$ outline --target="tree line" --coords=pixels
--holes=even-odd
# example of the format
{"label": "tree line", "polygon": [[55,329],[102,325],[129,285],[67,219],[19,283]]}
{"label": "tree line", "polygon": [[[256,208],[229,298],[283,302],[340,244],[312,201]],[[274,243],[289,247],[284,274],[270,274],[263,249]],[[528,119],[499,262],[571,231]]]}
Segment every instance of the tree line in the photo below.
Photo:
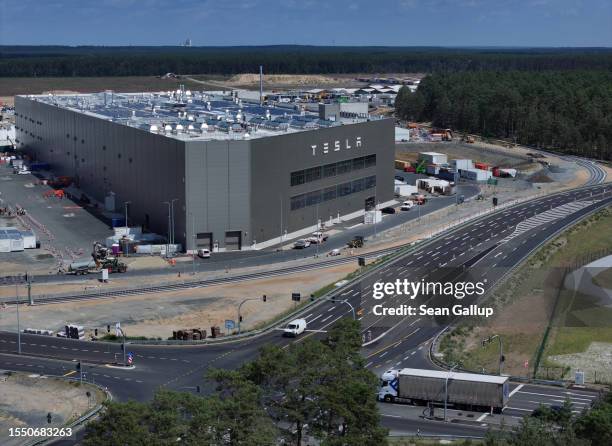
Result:
{"label": "tree line", "polygon": [[454,129],[461,132],[481,134],[486,137],[502,138],[522,144],[557,150],[561,152],[608,160],[612,159],[612,72],[601,70],[577,70],[569,71],[533,72],[511,71],[490,71],[443,73],[434,73],[424,78],[414,94],[405,88],[401,89],[396,99],[396,114],[403,119],[418,121],[431,121],[434,126]]}
{"label": "tree line", "polygon": [[266,73],[286,74],[370,73],[443,72],[494,70],[521,70],[528,71],[594,69],[612,69],[612,50],[603,48],[563,49],[459,49],[425,47],[330,47],[280,45],[276,46],[232,47],[94,47],[32,46],[0,46],[0,77],[16,77],[129,76],[159,75],[169,72],[181,74],[210,74],[227,75],[250,72],[258,72],[259,65],[264,65]]}
{"label": "tree line", "polygon": [[202,446],[217,445],[245,445],[306,444],[307,437],[314,438],[323,446],[359,445],[364,446],[385,446],[387,431],[379,425],[379,418],[375,397],[377,378],[364,367],[364,360],[360,353],[361,339],[358,322],[347,318],[339,321],[322,341],[309,337],[285,350],[276,346],[264,348],[258,358],[236,370],[210,370],[206,381],[214,385],[206,395],[166,390],[159,390],[151,402],[107,402],[103,416],[89,424],[84,446],[144,445],[149,446],[176,445]]}
{"label": "tree line", "polygon": [[[323,340],[308,338],[285,349],[275,346],[265,347],[258,358],[235,370],[210,370],[206,377],[208,391],[204,393],[177,392],[165,389],[158,390],[151,402],[107,402],[100,418],[88,424],[83,446],[159,446],[182,445],[192,446],[229,445],[262,446],[282,444],[291,445],[314,444],[325,446],[386,446],[388,431],[380,426],[380,417],[375,399],[378,379],[363,366],[365,362],[360,353],[361,341],[359,322],[345,317],[335,324]],[[606,446],[612,444],[612,394],[608,393],[589,410],[575,416],[569,399],[561,408],[539,407],[536,416],[526,416],[516,427],[488,431],[483,442],[486,446]]]}

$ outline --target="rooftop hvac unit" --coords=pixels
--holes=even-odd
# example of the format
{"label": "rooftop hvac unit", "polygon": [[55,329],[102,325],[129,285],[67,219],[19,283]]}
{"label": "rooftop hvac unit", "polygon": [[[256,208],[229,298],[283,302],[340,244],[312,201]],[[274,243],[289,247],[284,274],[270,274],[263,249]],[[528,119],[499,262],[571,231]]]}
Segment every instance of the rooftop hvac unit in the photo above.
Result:
{"label": "rooftop hvac unit", "polygon": [[203,133],[204,132],[208,130],[208,126],[205,122],[201,124],[200,129]]}
{"label": "rooftop hvac unit", "polygon": [[156,125],[152,125],[149,127],[149,131],[153,133],[157,133],[159,129],[158,128]]}
{"label": "rooftop hvac unit", "polygon": [[182,132],[184,129],[184,128],[181,124],[178,124],[175,126],[175,130],[178,134],[178,132]]}
{"label": "rooftop hvac unit", "polygon": [[167,125],[164,126],[164,131],[167,132],[171,132],[172,130],[172,126],[167,124]]}

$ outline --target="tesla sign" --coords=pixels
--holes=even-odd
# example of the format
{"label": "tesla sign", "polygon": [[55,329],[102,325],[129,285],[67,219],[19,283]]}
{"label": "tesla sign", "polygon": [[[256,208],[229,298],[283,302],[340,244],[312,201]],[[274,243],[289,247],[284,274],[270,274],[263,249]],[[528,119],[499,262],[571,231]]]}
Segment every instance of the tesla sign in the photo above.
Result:
{"label": "tesla sign", "polygon": [[362,140],[360,136],[353,138],[348,138],[341,140],[336,140],[332,142],[327,142],[320,144],[315,144],[311,145],[312,155],[315,156],[319,153],[327,154],[331,152],[331,151],[338,152],[342,150],[349,150],[355,148],[362,148]]}

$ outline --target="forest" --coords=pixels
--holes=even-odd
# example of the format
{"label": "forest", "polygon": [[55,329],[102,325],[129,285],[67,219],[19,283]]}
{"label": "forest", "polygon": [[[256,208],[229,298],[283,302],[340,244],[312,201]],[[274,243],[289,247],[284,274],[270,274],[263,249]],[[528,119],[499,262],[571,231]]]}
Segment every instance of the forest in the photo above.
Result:
{"label": "forest", "polygon": [[566,153],[608,160],[612,158],[612,72],[608,70],[538,71],[487,71],[444,73],[434,73],[423,79],[416,93],[412,93],[406,88],[401,89],[396,100],[396,112],[401,118],[413,121],[431,121],[434,126],[491,137],[508,139],[517,143],[551,149]]}
{"label": "forest", "polygon": [[259,65],[263,65],[266,73],[285,74],[458,72],[463,71],[498,70],[543,71],[547,70],[612,69],[612,50],[604,48],[556,49],[446,48],[424,47],[326,47],[290,45],[273,46],[231,47],[128,47],[0,46],[0,77],[42,77],[139,76],[160,75],[169,72],[180,74],[204,74],[227,75],[258,72]]}

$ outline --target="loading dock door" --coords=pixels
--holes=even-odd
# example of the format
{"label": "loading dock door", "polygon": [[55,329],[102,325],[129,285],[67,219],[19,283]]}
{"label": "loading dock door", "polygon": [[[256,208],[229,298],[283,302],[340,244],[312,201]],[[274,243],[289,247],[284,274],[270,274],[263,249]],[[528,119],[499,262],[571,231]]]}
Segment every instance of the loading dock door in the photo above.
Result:
{"label": "loading dock door", "polygon": [[365,210],[368,211],[374,210],[375,204],[375,197],[369,197],[365,199]]}
{"label": "loading dock door", "polygon": [[227,231],[225,234],[225,247],[226,251],[241,250],[241,231]]}
{"label": "loading dock door", "polygon": [[207,233],[197,233],[196,244],[196,248],[198,249],[202,248],[206,249],[213,250],[213,234],[209,232]]}

